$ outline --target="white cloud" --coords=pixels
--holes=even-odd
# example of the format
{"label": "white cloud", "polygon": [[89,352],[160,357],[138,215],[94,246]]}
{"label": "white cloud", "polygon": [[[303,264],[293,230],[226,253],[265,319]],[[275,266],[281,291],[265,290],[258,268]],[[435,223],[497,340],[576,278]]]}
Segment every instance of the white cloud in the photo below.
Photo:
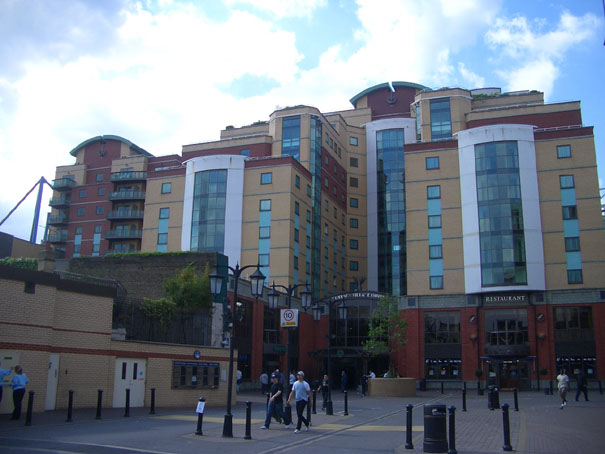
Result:
{"label": "white cloud", "polygon": [[460,62],[458,64],[458,71],[466,83],[465,86],[472,88],[481,88],[485,86],[485,78],[468,69],[464,63]]}
{"label": "white cloud", "polygon": [[226,4],[232,7],[237,7],[238,4],[247,4],[258,10],[269,12],[280,19],[288,17],[305,17],[310,18],[315,10],[326,5],[326,0],[223,0]]}

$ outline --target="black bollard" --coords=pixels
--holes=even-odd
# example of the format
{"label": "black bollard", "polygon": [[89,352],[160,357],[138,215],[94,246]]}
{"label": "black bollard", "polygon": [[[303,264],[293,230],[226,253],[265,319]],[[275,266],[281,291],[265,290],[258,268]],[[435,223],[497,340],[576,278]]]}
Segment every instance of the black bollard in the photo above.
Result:
{"label": "black bollard", "polygon": [[317,393],[316,389],[313,389],[312,394],[313,397],[312,402],[312,413],[315,414],[316,414],[316,393]]}
{"label": "black bollard", "polygon": [[407,405],[406,406],[406,440],[405,449],[414,449],[414,447],[412,441],[412,417],[413,405],[409,404]]}
{"label": "black bollard", "polygon": [[124,391],[126,391],[125,410],[124,417],[129,417],[130,401],[130,389],[128,388]]}
{"label": "black bollard", "polygon": [[518,393],[517,388],[515,388],[513,389],[514,405],[514,411],[519,411],[518,404]]}
{"label": "black bollard", "polygon": [[444,394],[444,383],[445,382],[441,381],[441,394]]}
{"label": "black bollard", "polygon": [[463,383],[463,389],[466,393],[467,387],[467,385],[465,381]]}
{"label": "black bollard", "polygon": [[463,389],[462,394],[462,411],[467,411],[466,406],[466,389]]}
{"label": "black bollard", "polygon": [[199,400],[198,406],[196,410],[198,414],[197,430],[196,430],[195,434],[198,435],[202,436],[203,435],[202,428],[203,420],[203,416],[205,404],[205,398],[201,397]]}
{"label": "black bollard", "polygon": [[346,389],[344,392],[344,415],[348,415],[348,393]]}
{"label": "black bollard", "polygon": [[102,397],[103,391],[102,389],[98,389],[97,407],[96,410],[96,419],[101,419],[102,405]]}
{"label": "black bollard", "polygon": [[251,406],[252,402],[248,401],[246,403],[246,418],[245,435],[244,439],[248,440],[252,439],[251,434]]}
{"label": "black bollard", "polygon": [[309,426],[311,426],[311,403],[309,402],[307,402],[307,413],[306,417],[309,423]]}
{"label": "black bollard", "polygon": [[34,399],[34,391],[29,391],[28,394],[28,402],[26,418],[25,422],[25,426],[31,426],[32,424],[33,403]]}
{"label": "black bollard", "polygon": [[504,440],[503,451],[512,451],[512,447],[510,441],[510,432],[509,415],[508,411],[509,405],[507,404],[502,404],[503,420],[503,426]]}
{"label": "black bollard", "polygon": [[68,405],[68,409],[66,422],[72,422],[73,403],[74,391],[69,389],[68,394],[69,392]]}
{"label": "black bollard", "polygon": [[456,407],[450,405],[449,409],[449,424],[448,443],[449,447],[448,454],[457,454],[457,451],[455,447],[455,413]]}
{"label": "black bollard", "polygon": [[155,414],[155,392],[156,388],[152,386],[151,391],[151,399],[150,410],[150,414]]}

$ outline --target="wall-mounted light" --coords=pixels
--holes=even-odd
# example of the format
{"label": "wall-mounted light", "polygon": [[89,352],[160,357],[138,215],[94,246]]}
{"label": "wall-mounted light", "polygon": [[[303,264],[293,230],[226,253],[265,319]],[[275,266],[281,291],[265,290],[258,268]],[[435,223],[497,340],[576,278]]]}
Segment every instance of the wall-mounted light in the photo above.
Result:
{"label": "wall-mounted light", "polygon": [[545,317],[544,313],[538,313],[536,317],[539,322],[543,321]]}
{"label": "wall-mounted light", "polygon": [[469,337],[469,338],[473,344],[473,345],[477,342],[478,338],[477,334],[471,334]]}
{"label": "wall-mounted light", "polygon": [[537,338],[538,336],[538,339],[542,341],[546,338],[546,334],[544,333],[538,333]]}
{"label": "wall-mounted light", "polygon": [[468,320],[469,323],[471,324],[475,323],[476,319],[476,316],[475,315],[471,315]]}

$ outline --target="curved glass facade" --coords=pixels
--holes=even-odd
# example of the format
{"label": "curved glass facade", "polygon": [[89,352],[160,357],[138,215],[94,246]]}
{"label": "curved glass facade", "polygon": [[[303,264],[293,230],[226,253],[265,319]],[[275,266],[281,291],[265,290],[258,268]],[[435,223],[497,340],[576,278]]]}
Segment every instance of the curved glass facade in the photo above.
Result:
{"label": "curved glass facade", "polygon": [[225,215],[227,178],[227,170],[210,170],[195,173],[191,238],[191,251],[216,252],[224,253]]}
{"label": "curved glass facade", "polygon": [[378,285],[379,291],[397,296],[405,295],[407,291],[406,279],[405,188],[404,145],[404,129],[391,129],[377,132],[376,137],[377,163],[377,191],[378,243]]}

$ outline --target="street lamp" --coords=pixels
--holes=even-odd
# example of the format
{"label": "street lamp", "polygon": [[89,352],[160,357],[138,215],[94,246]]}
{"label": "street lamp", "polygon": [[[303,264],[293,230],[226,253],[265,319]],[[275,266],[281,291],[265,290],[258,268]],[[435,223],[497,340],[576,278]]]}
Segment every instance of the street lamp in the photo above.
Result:
{"label": "street lamp", "polygon": [[[305,311],[311,306],[311,293],[308,287],[308,283],[302,284],[298,284],[287,286],[280,285],[273,282],[271,290],[268,295],[270,309],[277,309],[279,301],[280,293],[276,291],[276,287],[282,288],[286,291],[287,299],[287,305],[288,309],[291,309],[291,300],[293,293],[296,288],[304,286],[305,290],[301,291],[301,301],[302,307]],[[286,373],[288,374],[291,369],[289,364],[290,354],[291,336],[289,332],[288,335],[286,361]]]}
{"label": "street lamp", "polygon": [[[328,300],[326,301],[321,301],[315,304],[312,309],[313,311],[313,316],[315,321],[319,321],[321,317],[322,309],[319,304],[325,304],[328,308],[328,368],[327,372],[328,378],[328,399],[326,403],[326,415],[333,415],[333,407],[331,397],[332,378],[331,377],[331,348],[332,344],[331,329],[331,318],[332,306],[336,304],[339,300]],[[338,306],[339,320],[346,320],[347,316],[347,307],[343,300]]]}
{"label": "street lamp", "polygon": [[[228,378],[227,405],[223,428],[223,437],[233,437],[231,405],[232,397],[233,369],[234,345],[233,339],[235,330],[234,325],[236,320],[235,311],[238,295],[238,282],[241,274],[244,270],[252,267],[256,267],[256,271],[250,276],[252,296],[257,297],[262,296],[265,277],[260,270],[260,265],[248,265],[240,268],[238,263],[234,268],[228,265],[216,265],[225,267],[232,272],[235,282],[234,286],[233,299],[234,302],[230,312],[231,317],[229,345],[230,354],[229,357]],[[216,296],[221,293],[221,288],[224,277],[220,275],[216,274],[209,275],[210,279],[211,293]]]}

